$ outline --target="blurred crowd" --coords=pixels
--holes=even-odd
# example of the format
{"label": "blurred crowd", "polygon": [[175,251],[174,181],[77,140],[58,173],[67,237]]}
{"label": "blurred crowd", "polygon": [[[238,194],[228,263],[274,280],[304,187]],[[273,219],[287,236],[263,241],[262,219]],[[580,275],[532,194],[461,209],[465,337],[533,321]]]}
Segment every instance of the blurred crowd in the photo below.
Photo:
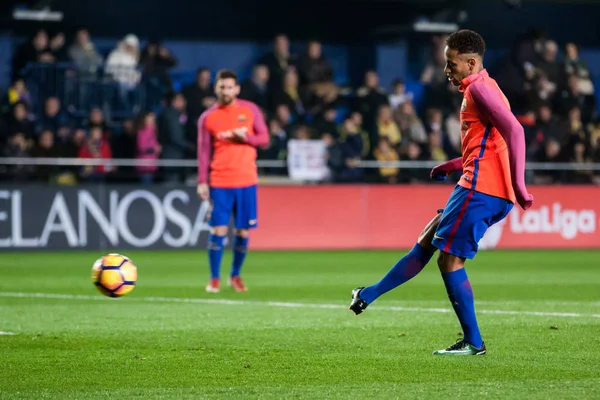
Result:
{"label": "blurred crowd", "polygon": [[[14,53],[12,85],[0,96],[0,155],[4,157],[41,157],[145,159],[196,159],[196,124],[200,114],[214,103],[213,82],[216,71],[199,67],[194,81],[175,92],[169,71],[178,62],[175,56],[157,40],[152,40],[142,49],[136,35],[125,36],[106,57],[97,51],[88,31],[80,28],[69,43],[62,33],[51,36],[40,30]],[[363,82],[353,85],[340,85],[334,81],[335,73],[319,41],[310,41],[300,55],[291,52],[289,40],[284,34],[275,37],[272,49],[257,60],[249,77],[241,82],[241,98],[253,101],[261,107],[267,121],[271,139],[269,146],[259,150],[259,159],[286,161],[288,139],[323,140],[327,146],[327,161],[334,182],[418,183],[428,181],[429,170],[391,167],[368,169],[358,167],[362,160],[396,161],[402,160],[442,162],[460,155],[460,137],[459,110],[463,95],[445,79],[443,56],[444,36],[434,36],[431,57],[419,78],[426,91],[418,103],[401,76],[391,82],[380,82],[377,71],[365,71]],[[596,101],[589,68],[579,59],[577,45],[568,43],[561,58],[557,44],[537,32],[518,40],[509,55],[490,71],[497,78],[525,129],[529,161],[600,163],[600,121],[596,115]],[[0,180],[71,183],[87,181],[136,182],[182,182],[195,174],[195,169],[146,167],[62,167],[15,165],[0,165]],[[110,103],[85,102],[85,112],[79,112],[66,100],[66,93],[51,93],[41,98],[33,98],[27,80],[27,68],[33,63],[51,66],[62,62],[71,63],[66,76],[75,76],[79,86],[86,82],[110,82],[116,90]],[[539,171],[529,178],[537,183],[600,183],[599,172],[579,171]],[[151,106],[139,101],[139,86],[148,84],[157,90],[160,101]],[[265,175],[286,175],[285,168],[267,168],[260,172]],[[118,116],[112,111],[115,102],[128,112]],[[83,99],[95,98],[84,94]]]}

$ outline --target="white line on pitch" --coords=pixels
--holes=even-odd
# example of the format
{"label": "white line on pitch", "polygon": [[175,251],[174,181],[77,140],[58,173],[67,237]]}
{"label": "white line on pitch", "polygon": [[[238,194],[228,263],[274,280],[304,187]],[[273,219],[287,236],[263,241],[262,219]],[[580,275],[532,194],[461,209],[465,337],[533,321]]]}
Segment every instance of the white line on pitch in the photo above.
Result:
{"label": "white line on pitch", "polygon": [[[347,309],[347,306],[337,304],[317,303],[306,303],[240,300],[218,299],[184,298],[160,297],[132,297],[127,300],[134,300],[139,302],[188,303],[252,306],[292,308],[331,309]],[[101,296],[45,293],[7,292],[0,292],[0,297],[13,298],[30,298],[53,299],[78,300],[107,301],[118,301],[118,299],[113,299]],[[509,310],[493,310],[484,309],[476,311],[481,314],[510,315],[519,315],[549,317],[599,318],[600,314],[591,314],[568,312],[513,311]],[[449,308],[404,307],[396,306],[375,306],[368,309],[374,311],[378,310],[389,311],[420,312],[445,313],[449,313],[453,311]]]}

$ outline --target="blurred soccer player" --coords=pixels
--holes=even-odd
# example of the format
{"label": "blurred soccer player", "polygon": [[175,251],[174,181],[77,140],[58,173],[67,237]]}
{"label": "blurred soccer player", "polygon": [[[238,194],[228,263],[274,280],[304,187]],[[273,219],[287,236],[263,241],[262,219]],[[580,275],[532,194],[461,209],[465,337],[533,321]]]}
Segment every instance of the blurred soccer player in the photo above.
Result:
{"label": "blurred soccer player", "polygon": [[197,192],[202,200],[211,200],[212,208],[210,219],[211,231],[208,248],[210,271],[210,279],[205,291],[215,293],[220,291],[220,266],[223,253],[224,240],[227,234],[231,216],[234,215],[235,235],[233,246],[233,260],[229,282],[230,286],[237,292],[243,292],[247,290],[240,276],[240,272],[248,249],[249,230],[257,227],[257,189],[258,177],[256,163],[256,146],[268,145],[269,137],[268,130],[261,112],[254,103],[237,99],[240,89],[236,76],[232,71],[223,70],[218,73],[215,86],[218,102],[202,114],[198,123],[198,181]]}
{"label": "blurred soccer player", "polygon": [[525,141],[523,128],[511,112],[508,102],[496,83],[482,66],[485,44],[481,36],[473,31],[461,30],[450,35],[446,40],[445,57],[446,62],[445,69],[448,79],[464,96],[460,112],[462,156],[435,167],[431,172],[431,178],[442,181],[451,173],[462,170],[462,174],[448,201],[445,209],[439,211],[422,232],[412,250],[398,262],[379,282],[366,288],[360,287],[352,290],[352,301],[349,307],[357,316],[378,297],[411,279],[421,271],[432,257],[436,250],[440,250],[437,262],[450,300],[464,333],[464,338],[443,350],[434,351],[433,355],[482,355],[486,353],[486,347],[480,333],[475,313],[473,292],[464,267],[466,259],[473,259],[478,249],[478,243],[488,228],[506,217],[516,202],[525,210],[532,206],[533,198],[527,191],[524,178],[525,166]]}

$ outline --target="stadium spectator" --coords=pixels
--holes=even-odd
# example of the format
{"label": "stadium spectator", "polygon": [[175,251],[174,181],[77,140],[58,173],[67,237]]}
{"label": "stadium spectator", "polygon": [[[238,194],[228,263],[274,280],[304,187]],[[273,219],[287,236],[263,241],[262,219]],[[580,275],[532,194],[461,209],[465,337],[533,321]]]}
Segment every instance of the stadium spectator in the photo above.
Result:
{"label": "stadium spectator", "polygon": [[347,131],[347,135],[344,141],[341,145],[344,162],[344,167],[339,177],[340,181],[349,183],[360,182],[363,180],[364,170],[359,167],[363,150],[363,143],[362,138],[358,131],[351,131]]}
{"label": "stadium spectator", "polygon": [[[590,137],[592,157],[592,161],[595,163],[600,163],[600,119],[597,119],[591,127],[591,133]],[[596,170],[594,177],[594,183],[600,185],[600,171]]]}
{"label": "stadium spectator", "polygon": [[295,125],[293,118],[288,106],[284,104],[281,104],[276,107],[275,115],[283,130],[288,131],[286,132],[291,132]]}
{"label": "stadium spectator", "polygon": [[109,128],[109,123],[106,119],[103,110],[97,107],[91,108],[91,110],[87,118],[83,119],[82,126],[88,129],[93,126],[100,126],[105,133]]}
{"label": "stadium spectator", "polygon": [[[429,171],[427,170],[415,168],[402,168],[400,171],[400,182],[414,184],[425,182],[429,180]],[[413,161],[424,161],[426,158],[420,144],[413,140],[409,140],[406,149],[406,155],[400,159],[402,160]]]}
{"label": "stadium spectator", "polygon": [[423,144],[427,142],[427,134],[424,125],[418,116],[412,102],[407,101],[402,104],[395,114],[394,118],[400,131],[407,140],[412,140]]}
{"label": "stadium spectator", "polygon": [[[10,135],[7,145],[6,145],[2,153],[4,157],[14,157],[21,158],[30,157],[29,146],[26,135],[21,132],[15,132]],[[4,176],[4,180],[11,181],[18,181],[22,182],[28,180],[32,169],[30,165],[20,164],[15,165],[5,165],[1,170]]]}
{"label": "stadium spectator", "polygon": [[137,134],[135,121],[130,118],[124,120],[121,127],[121,132],[117,135],[113,136],[111,147],[115,151],[113,151],[115,158],[132,159],[136,157],[137,139]]}
{"label": "stadium spectator", "polygon": [[[558,140],[552,138],[545,141],[545,145],[539,149],[535,157],[535,161],[543,163],[558,163],[564,161],[561,157],[561,147]],[[550,184],[557,183],[561,180],[562,172],[557,170],[541,170],[534,173],[534,184]]]}
{"label": "stadium spectator", "polygon": [[340,104],[340,88],[333,83],[325,83],[321,84],[316,84],[312,87],[313,92],[309,92],[310,96],[309,100],[307,100],[307,114],[314,116],[319,115],[329,108],[337,108]]}
{"label": "stadium spectator", "polygon": [[357,134],[361,137],[363,149],[361,154],[361,158],[366,159],[370,157],[372,149],[370,136],[368,132],[363,130],[361,127],[362,123],[362,116],[358,113],[353,113],[345,119],[342,125],[338,130],[339,136],[339,141],[344,142],[349,134]]}
{"label": "stadium spectator", "polygon": [[544,77],[546,80],[544,87],[547,92],[548,98],[552,98],[556,92],[560,89],[560,84],[562,80],[561,73],[561,68],[557,60],[558,48],[556,42],[549,40],[545,42],[536,66],[539,75]]}
{"label": "stadium spectator", "polygon": [[445,61],[444,59],[445,35],[436,35],[432,37],[431,59],[427,63],[420,77],[421,83],[432,89],[432,92],[436,92],[443,89],[446,85],[447,81],[447,77],[444,71]]}
{"label": "stadium spectator", "polygon": [[301,86],[313,87],[313,85],[318,84],[328,83],[333,81],[333,71],[326,57],[322,52],[322,46],[319,41],[313,40],[308,43],[307,50],[305,54],[300,58],[298,67]]}
{"label": "stadium spectator", "polygon": [[[591,150],[588,143],[583,140],[577,140],[571,145],[572,152],[566,156],[565,161],[571,163],[590,164],[592,163]],[[572,184],[589,184],[593,183],[594,177],[594,171],[583,168],[573,171],[567,171],[565,180]]]}
{"label": "stadium spectator", "polygon": [[[285,161],[287,154],[287,143],[288,137],[286,132],[277,118],[273,118],[268,121],[268,126],[270,138],[268,146],[264,148],[258,148],[257,150],[259,159],[274,160],[278,160]],[[282,169],[274,168],[264,168],[263,171],[265,174],[272,175],[280,174]]]}
{"label": "stadium spectator", "polygon": [[35,137],[35,130],[33,122],[29,119],[29,108],[26,102],[16,102],[12,107],[10,114],[5,117],[5,130],[4,136],[10,136],[15,133],[19,132],[25,135],[25,139],[29,140]]}
{"label": "stadium spectator", "polygon": [[40,132],[45,130],[49,130],[57,134],[60,128],[70,126],[69,116],[61,109],[61,103],[59,98],[52,96],[45,100],[43,115],[37,120],[36,127],[36,131]]}
{"label": "stadium spectator", "polygon": [[518,75],[522,76],[528,82],[534,78],[535,72],[535,65],[538,61],[539,57],[543,50],[546,39],[546,35],[544,31],[535,28],[530,30],[518,38],[511,52],[511,56],[512,64],[516,65],[519,72]]}
{"label": "stadium spectator", "polygon": [[80,78],[96,76],[95,75],[104,62],[103,58],[96,49],[92,41],[91,42],[89,31],[85,28],[81,28],[76,31],[74,43],[69,47],[68,52],[70,58],[80,73]]}
{"label": "stadium spectator", "polygon": [[20,45],[16,50],[13,56],[12,63],[12,79],[14,80],[18,78],[20,73],[25,66],[30,63],[52,63],[55,61],[49,47],[49,40],[47,32],[43,29],[37,31],[31,38],[30,40]]}
{"label": "stadium spectator", "polygon": [[400,143],[402,139],[402,135],[400,130],[393,118],[391,106],[383,105],[379,108],[376,125],[377,139],[376,143],[383,137],[387,138],[392,146],[397,147]]}
{"label": "stadium spectator", "polygon": [[599,118],[592,124],[590,124],[590,142],[592,149],[600,151],[600,118]]}
{"label": "stadium spectator", "polygon": [[140,66],[143,68],[145,77],[150,83],[160,90],[161,94],[166,93],[172,89],[172,81],[168,70],[178,65],[178,60],[159,40],[151,39],[143,50],[140,57]]}
{"label": "stadium spectator", "polygon": [[259,62],[261,64],[266,65],[269,70],[269,80],[268,85],[270,93],[279,92],[282,88],[283,78],[288,68],[295,65],[296,61],[295,55],[292,55],[290,51],[290,45],[288,37],[284,34],[280,34],[275,37],[274,42],[273,51],[263,56]]}
{"label": "stadium spectator", "polygon": [[271,104],[275,109],[278,105],[282,104],[286,105],[293,115],[295,121],[302,121],[305,119],[307,99],[306,93],[299,88],[299,80],[297,72],[294,68],[289,68],[285,73],[281,89],[274,92],[272,96]]}
{"label": "stadium spectator", "polygon": [[[591,79],[589,68],[585,62],[579,58],[579,50],[576,44],[572,43],[567,43],[565,47],[565,58],[563,64],[563,74],[567,79],[572,76],[577,77],[578,83],[577,81],[578,92],[585,96],[594,95],[594,85]],[[568,86],[565,82],[562,86]]]}
{"label": "stadium spectator", "polygon": [[201,114],[215,103],[216,99],[211,83],[211,71],[207,68],[202,67],[197,70],[195,80],[192,84],[185,86],[182,91],[186,101],[187,107],[187,112],[188,120],[186,132],[188,140],[195,141],[197,136],[197,126],[198,120]]}
{"label": "stadium spectator", "polygon": [[[86,131],[80,128],[75,130],[71,136],[67,138],[67,140],[59,145],[59,149],[62,157],[71,158],[75,158],[79,157],[80,152],[86,142]],[[66,168],[69,170],[76,172],[74,168]]]}
{"label": "stadium spectator", "polygon": [[565,135],[564,131],[561,128],[558,120],[553,113],[551,107],[548,105],[541,105],[538,110],[535,124],[532,135],[528,135],[526,130],[526,142],[529,148],[536,148],[541,143],[552,138],[561,141]]}
{"label": "stadium spectator", "polygon": [[[135,123],[133,119],[125,119],[122,124],[122,128],[120,133],[112,137],[111,147],[114,158],[121,159],[135,159],[137,152],[137,133]],[[138,181],[137,173],[134,167],[130,166],[119,166],[116,171],[116,177],[118,181],[125,182],[131,182]]]}
{"label": "stadium spectator", "polygon": [[302,124],[300,124],[296,126],[295,125],[292,131],[292,137],[297,140],[311,140],[313,136],[311,129],[306,125]]}
{"label": "stadium spectator", "polygon": [[338,114],[336,108],[329,107],[320,115],[316,117],[312,125],[318,137],[320,137],[324,133],[329,133],[333,136],[337,138],[338,136],[338,127],[336,121]]}
{"label": "stadium spectator", "polygon": [[[387,137],[381,137],[376,148],[374,151],[374,156],[377,161],[384,162],[394,162],[399,160],[399,156],[397,151],[396,151]],[[388,183],[393,184],[397,183],[398,177],[399,169],[395,167],[382,167],[378,169],[382,181]]]}
{"label": "stadium spectator", "polygon": [[[187,122],[187,115],[185,114],[186,106],[185,97],[180,93],[174,93],[167,96],[167,102],[168,106],[159,114],[157,127],[158,129],[158,137],[162,147],[161,157],[165,159],[184,159],[187,151],[193,148],[193,144],[186,139],[185,129]],[[166,181],[170,183],[174,183],[183,181],[184,170],[177,168],[166,168],[165,173]]]}
{"label": "stadium spectator", "polygon": [[393,111],[394,111],[402,104],[407,101],[411,101],[412,102],[414,94],[406,91],[406,87],[405,82],[401,79],[395,79],[392,85],[392,93],[388,97],[388,101]]}
{"label": "stadium spectator", "polygon": [[268,89],[269,75],[269,70],[267,66],[262,64],[258,64],[254,66],[251,78],[242,83],[239,98],[253,102],[259,106],[263,110],[267,110],[270,105],[270,101]]}
{"label": "stadium spectator", "polygon": [[[37,143],[33,147],[30,153],[31,157],[40,158],[55,158],[60,156],[60,150],[55,146],[54,133],[52,130],[43,130],[38,137]],[[39,165],[35,167],[35,179],[39,181],[48,183],[54,174],[58,172],[57,166],[49,165]]]}
{"label": "stadium spectator", "polygon": [[570,109],[568,117],[568,121],[565,130],[564,128],[565,134],[561,139],[561,146],[563,150],[563,158],[567,158],[573,153],[575,144],[579,142],[590,143],[589,139],[590,135],[585,124],[583,124],[581,114],[579,107],[575,106]]}
{"label": "stadium spectator", "polygon": [[20,102],[31,104],[31,97],[29,91],[26,86],[25,81],[21,78],[16,78],[0,101],[0,115],[10,111],[10,109],[15,103]]}
{"label": "stadium spectator", "polygon": [[[101,127],[97,126],[92,126],[89,132],[89,136],[83,145],[79,149],[78,157],[82,159],[112,159],[112,152],[108,142],[104,139],[104,134]],[[113,166],[103,165],[87,165],[82,168],[81,173],[82,179],[89,182],[99,182],[104,180],[107,174],[113,170]],[[79,132],[77,139],[75,140],[81,140]]]}
{"label": "stadium spectator", "polygon": [[[151,112],[143,112],[138,119],[137,138],[137,154],[136,158],[139,160],[158,160],[160,153],[161,155],[162,148],[158,141],[158,137],[155,114]],[[158,166],[137,166],[137,170],[140,175],[142,183],[148,184],[154,181],[156,171],[158,170]]]}
{"label": "stadium spectator", "polygon": [[582,115],[582,121],[585,125],[592,121],[596,113],[596,100],[594,95],[586,95],[580,92],[580,78],[572,74],[567,81],[567,87],[562,90],[556,97],[556,111],[563,117],[567,117],[569,110],[575,107],[579,107]]}
{"label": "stadium spectator", "polygon": [[443,136],[442,132],[438,130],[439,131],[433,131],[428,134],[428,146],[427,150],[428,158],[431,160],[441,163],[450,160],[443,146]]}
{"label": "stadium spectator", "polygon": [[341,174],[345,167],[344,157],[342,148],[339,142],[335,140],[333,136],[328,133],[324,133],[321,137],[321,139],[324,143],[326,147],[325,158],[329,172],[329,182],[339,182],[341,179]]}
{"label": "stadium spectator", "polygon": [[441,110],[436,108],[428,108],[425,112],[425,124],[426,132],[429,134],[433,132],[438,132],[443,133],[443,114]]}
{"label": "stadium spectator", "polygon": [[141,74],[138,69],[139,57],[139,39],[134,34],[127,34],[117,46],[109,55],[106,61],[106,73],[114,79],[118,84],[120,105],[129,110],[132,106],[132,99],[134,91],[140,82],[141,78]]}
{"label": "stadium spectator", "polygon": [[444,125],[446,136],[447,144],[446,149],[449,154],[450,158],[458,157],[461,153],[461,129],[459,115],[461,110],[455,110],[455,112],[450,113],[445,120]]}
{"label": "stadium spectator", "polygon": [[69,60],[67,48],[65,46],[66,39],[63,32],[58,32],[50,39],[49,44],[49,50],[53,57],[56,62],[65,62]]}
{"label": "stadium spectator", "polygon": [[357,96],[355,110],[359,112],[363,115],[365,126],[372,126],[375,122],[379,108],[383,105],[388,105],[388,98],[384,89],[379,86],[379,75],[374,71],[370,70],[365,73],[364,85],[357,90],[356,95]]}
{"label": "stadium spectator", "polygon": [[[425,87],[425,106],[440,108],[446,110],[449,106],[449,99],[448,80],[444,70],[445,65],[444,54],[445,40],[446,36],[442,35],[436,35],[432,37],[431,56],[424,69],[421,75],[420,80]],[[454,87],[451,92],[456,92]]]}

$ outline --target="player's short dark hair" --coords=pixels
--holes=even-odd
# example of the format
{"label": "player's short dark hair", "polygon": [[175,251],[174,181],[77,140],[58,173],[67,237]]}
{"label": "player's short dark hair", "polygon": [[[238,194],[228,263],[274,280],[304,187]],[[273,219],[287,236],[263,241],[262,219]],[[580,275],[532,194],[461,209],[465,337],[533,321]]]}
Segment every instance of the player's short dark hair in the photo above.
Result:
{"label": "player's short dark hair", "polygon": [[483,56],[485,51],[485,42],[481,35],[471,30],[460,30],[453,33],[446,39],[446,45],[451,49],[457,50],[459,54],[478,54],[479,56]]}
{"label": "player's short dark hair", "polygon": [[238,78],[236,74],[232,71],[227,69],[223,69],[223,70],[218,71],[216,79],[218,80],[227,79],[232,79],[237,83]]}

